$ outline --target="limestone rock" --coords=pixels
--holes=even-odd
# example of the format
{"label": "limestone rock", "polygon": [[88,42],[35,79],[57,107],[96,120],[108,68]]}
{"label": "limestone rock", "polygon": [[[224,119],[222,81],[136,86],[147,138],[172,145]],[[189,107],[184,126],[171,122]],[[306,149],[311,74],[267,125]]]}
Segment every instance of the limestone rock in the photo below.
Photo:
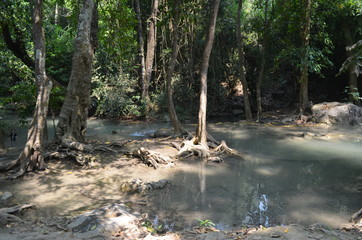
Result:
{"label": "limestone rock", "polygon": [[68,226],[69,230],[76,234],[78,238],[90,239],[90,238],[113,235],[121,229],[125,235],[127,239],[136,239],[145,234],[138,228],[137,224],[141,217],[139,214],[131,214],[129,208],[123,204],[111,204],[111,205],[89,212],[87,212],[76,217]]}
{"label": "limestone rock", "polygon": [[311,108],[314,120],[317,122],[329,124],[334,124],[349,125],[353,126],[358,125],[362,122],[362,108],[350,103],[328,102],[324,102],[322,103],[313,105]]}

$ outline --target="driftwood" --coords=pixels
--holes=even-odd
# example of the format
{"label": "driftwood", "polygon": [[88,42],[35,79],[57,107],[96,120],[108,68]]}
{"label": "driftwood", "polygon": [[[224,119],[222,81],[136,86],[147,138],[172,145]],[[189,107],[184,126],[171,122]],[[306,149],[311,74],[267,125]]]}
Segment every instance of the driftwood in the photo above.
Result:
{"label": "driftwood", "polygon": [[10,221],[17,221],[21,222],[22,221],[21,218],[18,217],[14,215],[11,214],[15,213],[20,212],[26,209],[31,208],[36,206],[33,204],[24,204],[22,205],[18,205],[13,207],[3,208],[0,209],[0,222],[2,223],[6,223]]}
{"label": "driftwood", "polygon": [[159,164],[169,164],[173,162],[171,158],[170,157],[157,152],[152,151],[148,150],[143,147],[142,147],[134,151],[133,152],[133,156],[139,157],[144,163],[155,168],[155,169],[159,167]]}

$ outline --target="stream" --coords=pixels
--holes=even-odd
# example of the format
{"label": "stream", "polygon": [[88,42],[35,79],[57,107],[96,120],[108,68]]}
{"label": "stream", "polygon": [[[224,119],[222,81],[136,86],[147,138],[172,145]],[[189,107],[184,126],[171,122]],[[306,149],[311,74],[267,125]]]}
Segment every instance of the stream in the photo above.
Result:
{"label": "stream", "polygon": [[[267,227],[277,225],[285,225],[293,223],[305,224],[320,223],[335,227],[347,221],[352,214],[362,207],[362,157],[362,129],[357,127],[349,128],[320,126],[308,127],[290,127],[232,123],[209,123],[208,130],[215,138],[225,140],[228,146],[246,154],[246,160],[230,156],[225,158],[222,164],[208,164],[198,159],[178,161],[176,170],[170,171],[165,175],[173,184],[165,189],[152,192],[148,197],[150,213],[154,220],[154,226],[161,225],[166,228],[173,229],[198,225],[198,220],[209,220],[216,224],[216,229],[227,230],[242,225],[262,225]],[[88,138],[106,141],[125,139],[143,139],[158,128],[170,128],[169,123],[129,123],[116,120],[88,120]],[[8,139],[5,144],[10,147],[21,147],[25,143],[26,129],[18,129],[18,142],[10,143]],[[51,119],[48,123],[49,136],[54,135]],[[191,131],[197,127],[190,124],[185,127]],[[306,132],[312,134],[303,137]]]}

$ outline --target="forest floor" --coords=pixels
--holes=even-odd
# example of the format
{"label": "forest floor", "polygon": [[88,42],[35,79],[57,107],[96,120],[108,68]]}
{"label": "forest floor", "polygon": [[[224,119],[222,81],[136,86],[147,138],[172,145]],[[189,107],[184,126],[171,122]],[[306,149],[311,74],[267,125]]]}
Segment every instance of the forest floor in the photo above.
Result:
{"label": "forest floor", "polygon": [[[94,156],[96,160],[87,166],[79,166],[69,160],[49,160],[47,171],[30,173],[17,180],[1,182],[0,193],[0,208],[9,207],[19,204],[32,203],[37,206],[33,209],[24,210],[16,215],[22,219],[22,221],[0,223],[0,239],[29,239],[33,240],[48,239],[90,239],[67,230],[66,224],[71,217],[114,203],[125,204],[134,212],[142,213],[143,218],[147,218],[147,214],[150,209],[150,193],[137,194],[121,192],[120,185],[132,178],[141,178],[145,182],[157,181],[161,179],[166,179],[177,170],[187,167],[182,161],[177,161],[177,169],[170,167],[160,167],[156,171],[142,163],[139,159],[121,154],[116,155],[112,152],[96,152]],[[252,226],[226,231],[220,231],[212,227],[204,228],[197,225],[190,229],[177,228],[174,232],[151,236],[152,229],[146,228],[139,222],[140,234],[134,237],[115,233],[105,236],[93,236],[91,239],[181,239],[189,240],[194,239],[202,240],[221,239],[246,239],[250,240],[263,239],[291,239],[296,240],[301,239],[362,239],[362,224],[350,224],[346,218],[346,224],[337,228],[333,228],[319,224],[304,226],[295,224],[265,228],[261,226]],[[177,154],[177,150],[169,145],[170,139],[164,138],[129,142],[124,146],[130,150],[140,146],[172,156]],[[10,149],[6,156],[15,157],[19,149]],[[96,145],[106,145],[111,143],[92,141]],[[0,178],[8,177],[12,173],[1,173]],[[181,143],[181,139],[172,139],[173,142]],[[7,197],[1,198],[7,192],[12,193]]]}

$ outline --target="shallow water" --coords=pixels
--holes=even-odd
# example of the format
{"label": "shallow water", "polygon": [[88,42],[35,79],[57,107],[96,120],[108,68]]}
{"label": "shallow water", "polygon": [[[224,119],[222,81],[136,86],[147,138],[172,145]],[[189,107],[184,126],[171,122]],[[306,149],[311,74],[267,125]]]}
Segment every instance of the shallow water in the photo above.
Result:
{"label": "shallow water", "polygon": [[[150,203],[148,207],[155,220],[154,225],[162,224],[171,229],[198,224],[196,219],[211,220],[220,229],[231,229],[235,226],[246,225],[258,225],[269,226],[294,223],[309,224],[318,222],[331,226],[336,226],[348,220],[349,216],[362,207],[362,193],[358,189],[362,184],[362,129],[358,128],[306,127],[279,127],[250,125],[235,123],[215,124],[208,124],[209,131],[215,138],[225,140],[229,146],[246,154],[246,159],[226,157],[223,164],[208,164],[198,159],[180,160],[176,170],[161,174],[160,178],[168,178],[173,182],[172,186],[163,190],[153,192],[149,198]],[[108,120],[90,120],[88,124],[88,138],[109,141],[127,139],[144,139],[155,130],[161,128],[170,128],[169,124],[160,124],[130,123]],[[15,144],[20,147],[25,143],[26,129],[18,129],[18,140]],[[301,137],[304,131],[326,136],[308,139]],[[53,134],[51,125],[52,121],[48,121],[49,137]],[[189,125],[188,130],[194,130],[197,126]],[[7,140],[6,145],[12,144]],[[156,171],[152,177],[157,176]]]}
{"label": "shallow water", "polygon": [[[362,199],[362,193],[357,189],[362,186],[362,145],[360,129],[342,129],[338,130],[324,127],[312,128],[291,128],[256,126],[250,126],[238,124],[210,124],[209,128],[214,137],[226,140],[230,147],[248,153],[245,161],[232,157],[224,158],[225,162],[219,165],[196,162],[190,163],[189,169],[175,174],[172,178],[175,186],[169,190],[155,194],[153,203],[157,205],[156,209],[166,216],[175,211],[191,225],[196,224],[189,219],[209,219],[222,229],[227,229],[242,225],[258,225],[269,226],[295,223],[310,224],[318,222],[332,226],[336,226],[347,221],[351,215],[361,207]],[[321,134],[329,134],[333,136],[339,136],[338,139],[327,139],[327,136],[314,139],[305,139],[300,137],[304,131],[314,131]]]}

